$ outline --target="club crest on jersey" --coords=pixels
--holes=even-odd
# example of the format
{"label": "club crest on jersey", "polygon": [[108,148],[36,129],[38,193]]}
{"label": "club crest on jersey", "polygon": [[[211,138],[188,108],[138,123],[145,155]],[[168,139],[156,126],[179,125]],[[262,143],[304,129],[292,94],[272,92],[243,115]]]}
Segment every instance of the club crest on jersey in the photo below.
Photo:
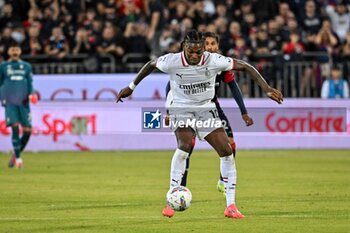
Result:
{"label": "club crest on jersey", "polygon": [[207,69],[206,68],[205,75],[207,77],[211,76],[210,75],[210,71]]}

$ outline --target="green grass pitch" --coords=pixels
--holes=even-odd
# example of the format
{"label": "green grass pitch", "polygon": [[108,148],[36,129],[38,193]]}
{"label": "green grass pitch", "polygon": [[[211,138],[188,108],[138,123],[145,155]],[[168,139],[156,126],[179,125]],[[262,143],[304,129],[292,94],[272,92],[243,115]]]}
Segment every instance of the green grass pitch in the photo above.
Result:
{"label": "green grass pitch", "polygon": [[85,232],[97,233],[102,232],[115,232],[126,233],[130,232],[155,233],[187,232],[216,233],[222,232],[251,233],[260,232],[277,233],[290,232],[331,233],[350,232],[350,151],[318,151],[294,150],[290,151],[239,151],[237,157],[238,180],[237,193],[237,205],[246,218],[241,220],[224,218],[225,199],[216,189],[216,183],[219,173],[219,159],[213,151],[195,151],[192,157],[188,184],[193,196],[192,206],[186,211],[177,213],[170,219],[162,216],[161,211],[165,204],[165,196],[168,188],[170,163],[173,151],[141,152],[102,152],[80,153],[61,152],[51,153],[24,153],[24,168],[20,170],[7,168],[8,156],[0,155],[0,233],[20,232],[33,233],[72,232],[76,233]]}

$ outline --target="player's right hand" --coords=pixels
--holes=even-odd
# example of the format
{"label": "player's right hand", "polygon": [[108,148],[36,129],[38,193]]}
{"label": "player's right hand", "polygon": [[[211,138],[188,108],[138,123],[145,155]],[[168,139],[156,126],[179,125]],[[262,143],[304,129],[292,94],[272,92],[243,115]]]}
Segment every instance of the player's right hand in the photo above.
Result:
{"label": "player's right hand", "polygon": [[124,98],[130,96],[132,94],[133,90],[132,90],[128,87],[126,87],[122,89],[119,93],[117,97],[116,103],[121,102],[123,102],[122,98]]}
{"label": "player's right hand", "polygon": [[271,87],[270,86],[266,92],[265,90],[265,92],[269,98],[277,102],[277,103],[282,104],[283,100],[283,94],[278,90]]}
{"label": "player's right hand", "polygon": [[29,94],[29,99],[32,104],[37,104],[38,102],[38,98],[37,94],[31,94],[30,96]]}
{"label": "player's right hand", "polygon": [[254,124],[252,117],[251,119],[250,116],[248,114],[244,114],[243,116],[242,114],[242,118],[246,124],[246,126],[250,126]]}

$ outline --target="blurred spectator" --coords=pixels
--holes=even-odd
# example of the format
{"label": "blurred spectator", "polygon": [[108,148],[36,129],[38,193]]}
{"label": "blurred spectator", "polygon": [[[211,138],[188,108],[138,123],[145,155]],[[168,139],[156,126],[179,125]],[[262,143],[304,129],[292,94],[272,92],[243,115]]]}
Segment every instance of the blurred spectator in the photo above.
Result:
{"label": "blurred spectator", "polygon": [[129,53],[137,53],[144,54],[149,53],[149,48],[146,41],[147,26],[145,24],[133,23],[128,23],[126,29],[124,33],[124,37],[126,38],[126,51]]}
{"label": "blurred spectator", "polygon": [[341,54],[343,57],[347,57],[350,58],[350,29],[347,34],[346,39],[343,43],[341,47]]}
{"label": "blurred spectator", "polygon": [[226,20],[227,21],[232,21],[233,17],[232,18],[232,14],[230,14],[227,12],[227,8],[224,2],[218,2],[216,6],[216,12],[214,16],[212,17],[215,19],[222,18]]}
{"label": "blurred spectator", "polygon": [[325,80],[322,86],[321,95],[322,99],[331,98],[349,98],[349,88],[348,83],[344,80],[342,79],[341,75],[341,71],[339,67],[335,66],[333,66],[331,72],[331,77],[329,80]]}
{"label": "blurred spectator", "polygon": [[309,32],[314,34],[318,34],[317,33],[321,27],[322,21],[321,15],[318,14],[316,10],[316,5],[314,1],[315,0],[307,0],[305,4],[304,10],[301,14],[300,21],[301,25],[305,31],[305,32]]}
{"label": "blurred spectator", "polygon": [[10,45],[14,42],[11,36],[12,34],[12,28],[8,27],[5,27],[2,31],[2,33],[0,37],[0,52],[3,59],[4,60],[6,60],[8,58],[7,51]]}
{"label": "blurred spectator", "polygon": [[293,12],[291,11],[289,6],[287,2],[280,2],[279,5],[278,10],[278,14],[283,18],[285,22],[287,22],[291,19],[296,17],[295,16]]}
{"label": "blurred spectator", "polygon": [[85,16],[84,20],[83,21],[83,26],[88,30],[92,30],[92,25],[94,18],[95,20],[97,15],[95,10],[91,8],[89,8],[86,13]]}
{"label": "blurred spectator", "polygon": [[11,36],[14,41],[19,44],[22,44],[23,42],[26,38],[25,32],[23,27],[14,27],[12,31]]}
{"label": "blurred spectator", "polygon": [[61,7],[61,11],[66,13],[67,14],[69,13],[72,17],[73,18],[72,20],[74,23],[77,22],[77,18],[80,14],[80,13],[85,11],[86,7],[85,1],[79,0],[60,0]]}
{"label": "blurred spectator", "polygon": [[24,54],[28,54],[33,56],[39,54],[43,54],[44,52],[44,48],[43,43],[41,40],[39,36],[40,34],[40,28],[39,24],[33,24],[28,30],[28,36],[24,42],[22,49],[23,53]]}
{"label": "blurred spectator", "polygon": [[284,41],[288,41],[290,38],[290,33],[294,31],[299,31],[298,23],[294,16],[287,20],[287,21],[286,25],[282,28],[281,32],[283,40]]}
{"label": "blurred spectator", "polygon": [[267,32],[264,28],[260,28],[258,31],[257,36],[255,52],[258,54],[268,54],[270,50],[269,49],[269,45],[268,34]]}
{"label": "blurred spectator", "polygon": [[120,61],[122,57],[125,53],[125,49],[124,38],[118,33],[116,33],[116,29],[111,26],[106,26],[103,30],[102,37],[98,40],[96,49],[99,54],[111,54],[117,58]]}
{"label": "blurred spectator", "polygon": [[188,12],[188,16],[191,17],[194,27],[197,28],[200,24],[204,24],[206,25],[211,22],[211,18],[205,11],[205,5],[203,1],[197,1],[189,8]]}
{"label": "blurred spectator", "polygon": [[173,37],[172,38],[172,33],[170,29],[169,28],[165,28],[163,31],[163,32],[160,38],[160,44],[162,52],[165,53],[167,51],[168,51],[170,44],[173,44],[175,41]]}
{"label": "blurred spectator", "polygon": [[235,21],[234,21],[232,22],[231,22],[229,26],[230,40],[230,47],[233,48],[234,46],[235,41],[239,38],[243,37],[242,33],[241,32],[241,27],[239,23]]}
{"label": "blurred spectator", "polygon": [[88,33],[86,29],[84,28],[79,28],[75,36],[74,46],[73,51],[72,49],[73,54],[90,54],[92,51],[93,47],[89,40]]}
{"label": "blurred spectator", "polygon": [[74,47],[74,44],[75,36],[77,32],[76,24],[73,21],[73,16],[69,13],[64,11],[61,17],[60,24],[59,26],[62,28],[64,34],[68,41],[69,45],[70,48]]}
{"label": "blurred spectator", "polygon": [[326,8],[327,13],[329,16],[332,23],[332,27],[335,32],[341,41],[344,41],[346,37],[346,33],[349,31],[350,27],[350,14],[348,11],[346,4],[342,2],[341,2],[336,5],[335,10],[332,6],[328,5]]}
{"label": "blurred spectator", "polygon": [[214,24],[216,28],[217,34],[219,34],[220,35],[219,40],[220,49],[222,54],[227,54],[227,52],[231,49],[230,34],[228,30],[228,22],[225,18],[221,17],[219,18],[217,18],[214,22]]}
{"label": "blurred spectator", "polygon": [[70,51],[68,42],[63,34],[62,29],[59,27],[54,27],[52,30],[52,34],[46,44],[45,49],[45,53],[48,55],[58,58],[64,58],[69,52]]}
{"label": "blurred spectator", "polygon": [[182,38],[184,38],[188,31],[192,29],[193,28],[193,24],[191,18],[187,17],[185,18],[181,21],[180,28],[181,39]]}
{"label": "blurred spectator", "polygon": [[322,26],[320,30],[316,36],[315,41],[315,42],[319,47],[322,51],[329,52],[327,53],[332,54],[335,52],[336,46],[337,46],[339,42],[337,37],[333,30],[332,30],[330,21],[326,19],[326,20],[323,21]]}
{"label": "blurred spectator", "polygon": [[257,23],[258,22],[265,22],[273,18],[277,15],[278,9],[277,1],[273,0],[254,0],[253,3],[253,7],[255,14]]}
{"label": "blurred spectator", "polygon": [[41,21],[42,25],[42,33],[44,38],[49,38],[53,29],[53,28],[59,24],[59,13],[60,15],[59,7],[57,1],[54,1],[53,4],[51,4],[43,10],[43,17]]}
{"label": "blurred spectator", "polygon": [[1,10],[0,21],[0,30],[1,30],[6,27],[11,27],[14,25],[20,25],[21,23],[21,19],[14,14],[12,5],[9,3],[4,4],[4,5]]}
{"label": "blurred spectator", "polygon": [[87,27],[88,31],[89,41],[91,44],[96,44],[99,38],[101,38],[103,29],[103,25],[101,20],[98,18],[94,18],[91,25],[91,29],[90,27]]}
{"label": "blurred spectator", "polygon": [[180,43],[178,42],[173,42],[171,43],[170,43],[166,52],[167,53],[176,53],[180,51],[181,51]]}
{"label": "blurred spectator", "polygon": [[141,12],[140,8],[138,8],[135,1],[133,0],[123,0],[124,6],[124,11],[122,16],[121,17],[119,25],[122,30],[124,31],[126,28],[128,23],[134,23],[139,22],[142,16],[141,17]]}
{"label": "blurred spectator", "polygon": [[181,30],[179,22],[176,20],[172,20],[169,26],[169,29],[172,33],[172,38],[173,38],[177,41],[179,41],[183,39],[181,34]]}
{"label": "blurred spectator", "polygon": [[242,38],[238,38],[235,44],[236,44],[235,48],[231,49],[228,53],[228,55],[237,58],[241,60],[248,61],[249,61],[249,56],[251,56],[252,52],[251,50],[246,44],[245,40]]}
{"label": "blurred spectator", "polygon": [[181,21],[188,16],[187,13],[187,12],[189,8],[189,4],[185,1],[178,1],[176,5],[175,4],[175,9],[169,12],[169,19],[170,21],[174,19],[180,22]]}
{"label": "blurred spectator", "polygon": [[248,36],[251,29],[257,26],[255,20],[255,15],[252,13],[247,13],[249,14],[245,14],[243,18],[243,21],[241,21],[242,33],[246,38]]}
{"label": "blurred spectator", "polygon": [[33,23],[38,22],[40,22],[41,21],[43,16],[41,11],[37,8],[30,8],[27,15],[28,17],[29,18],[22,23],[25,28],[31,27]]}
{"label": "blurred spectator", "polygon": [[160,0],[149,0],[149,1],[146,7],[147,16],[147,23],[149,24],[149,28],[147,36],[147,39],[149,43],[151,50],[151,56],[157,56],[161,55],[161,51],[159,41],[161,34],[166,22],[163,15],[164,7]]}
{"label": "blurred spectator", "polygon": [[290,59],[293,60],[299,60],[302,52],[304,52],[304,47],[301,41],[300,40],[300,34],[298,31],[294,31],[290,33],[290,38],[289,42],[284,43],[283,46],[283,53],[286,54],[290,55]]}
{"label": "blurred spectator", "polygon": [[272,19],[270,20],[269,20],[267,25],[268,31],[269,45],[271,52],[272,53],[276,53],[280,51],[281,51],[282,46],[283,42],[283,39],[281,35],[280,29],[276,20]]}
{"label": "blurred spectator", "polygon": [[104,11],[104,20],[105,22],[109,22],[113,25],[118,25],[119,21],[117,12],[115,3],[114,2],[112,3],[105,4]]}
{"label": "blurred spectator", "polygon": [[252,9],[253,9],[252,2],[251,0],[243,0],[241,3],[240,7],[234,11],[235,20],[241,22],[243,21],[245,15],[254,13],[253,12]]}

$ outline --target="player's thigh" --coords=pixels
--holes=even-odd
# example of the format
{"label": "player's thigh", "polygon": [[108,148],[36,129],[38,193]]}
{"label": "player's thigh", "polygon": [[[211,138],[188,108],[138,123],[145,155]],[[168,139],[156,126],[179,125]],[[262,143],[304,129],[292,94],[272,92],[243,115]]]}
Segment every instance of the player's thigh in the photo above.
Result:
{"label": "player's thigh", "polygon": [[13,105],[6,105],[5,108],[5,114],[6,126],[8,127],[18,123],[20,123],[20,115],[19,106]]}
{"label": "player's thigh", "polygon": [[192,142],[193,138],[195,135],[195,133],[193,129],[189,127],[178,127],[175,131],[176,138],[177,140],[178,148],[186,152],[190,152],[190,151],[192,148]]}
{"label": "player's thigh", "polygon": [[198,137],[200,140],[204,140],[207,135],[219,128],[223,127],[221,120],[219,118],[217,110],[215,106],[209,104],[209,105],[195,110],[195,117],[198,122],[202,124],[196,124],[196,130]]}
{"label": "player's thigh", "polygon": [[25,106],[20,106],[19,108],[20,118],[20,122],[22,126],[26,128],[30,128],[32,127],[31,122],[32,118],[31,117],[31,113],[29,105]]}
{"label": "player's thigh", "polygon": [[221,157],[228,156],[232,154],[233,153],[229,143],[228,138],[223,128],[219,128],[209,133],[205,138],[205,139],[216,151],[219,155]]}

